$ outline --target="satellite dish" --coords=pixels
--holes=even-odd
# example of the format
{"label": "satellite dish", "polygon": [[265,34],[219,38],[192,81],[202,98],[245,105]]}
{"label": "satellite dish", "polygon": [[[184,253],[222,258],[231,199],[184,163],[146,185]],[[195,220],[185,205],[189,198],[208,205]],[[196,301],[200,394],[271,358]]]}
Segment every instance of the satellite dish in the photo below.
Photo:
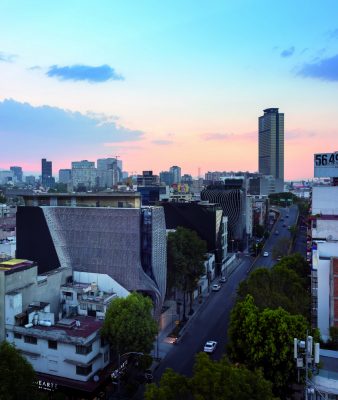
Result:
{"label": "satellite dish", "polygon": [[99,376],[98,375],[94,375],[93,380],[95,381],[93,382],[98,382],[99,380]]}
{"label": "satellite dish", "polygon": [[325,240],[330,241],[334,238],[333,237],[332,235],[328,235],[327,239]]}

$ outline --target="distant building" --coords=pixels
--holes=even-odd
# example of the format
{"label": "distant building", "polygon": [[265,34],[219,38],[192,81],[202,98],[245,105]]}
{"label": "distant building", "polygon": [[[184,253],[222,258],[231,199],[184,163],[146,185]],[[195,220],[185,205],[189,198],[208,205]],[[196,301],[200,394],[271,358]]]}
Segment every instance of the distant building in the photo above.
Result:
{"label": "distant building", "polygon": [[29,176],[25,176],[25,182],[26,184],[31,186],[35,186],[36,180],[35,176],[31,175],[27,175]]}
{"label": "distant building", "polygon": [[104,188],[111,188],[121,182],[123,178],[122,171],[122,161],[115,158],[107,158],[103,159],[97,159],[97,169],[98,183],[99,187]]}
{"label": "distant building", "polygon": [[84,190],[88,190],[93,188],[93,187],[97,186],[97,171],[95,167],[95,162],[90,161],[86,160],[80,161],[74,161],[71,163],[72,169],[71,176],[72,174],[72,184],[74,189],[84,188]]}
{"label": "distant building", "polygon": [[41,162],[41,185],[47,188],[53,188],[55,185],[55,180],[52,175],[52,161],[49,161],[45,159],[42,159]]}
{"label": "distant building", "polygon": [[278,108],[269,108],[264,110],[264,115],[259,118],[259,172],[264,175],[271,175],[275,178],[284,181],[284,114],[278,112]]}
{"label": "distant building", "polygon": [[170,173],[172,173],[173,179],[173,183],[176,184],[182,183],[181,182],[181,168],[177,166],[173,166],[171,167],[170,168]]}
{"label": "distant building", "polygon": [[13,171],[9,170],[4,170],[6,171],[0,171],[0,185],[13,184],[14,184],[15,176]]}
{"label": "distant building", "polygon": [[150,186],[159,185],[159,179],[158,175],[153,175],[153,171],[143,171],[142,175],[138,175],[137,178],[137,186]]}
{"label": "distant building", "polygon": [[59,183],[62,183],[67,185],[71,183],[72,181],[71,169],[60,169],[59,172]]}
{"label": "distant building", "polygon": [[161,171],[159,175],[160,179],[160,183],[170,186],[173,184],[173,174],[171,172],[167,171]]}
{"label": "distant building", "polygon": [[22,182],[23,180],[23,174],[22,167],[16,166],[11,166],[10,169],[14,174],[15,180],[18,182]]}

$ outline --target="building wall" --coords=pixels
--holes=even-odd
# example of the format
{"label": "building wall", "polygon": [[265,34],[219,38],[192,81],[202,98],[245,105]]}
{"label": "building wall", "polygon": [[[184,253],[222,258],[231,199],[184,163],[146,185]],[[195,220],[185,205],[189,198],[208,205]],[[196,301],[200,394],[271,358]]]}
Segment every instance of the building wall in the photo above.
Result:
{"label": "building wall", "polygon": [[86,283],[90,284],[93,282],[97,283],[98,287],[103,291],[108,293],[112,292],[116,293],[118,297],[125,298],[131,293],[123,287],[110,276],[106,274],[100,274],[88,272],[78,271],[73,271],[73,278],[75,282]]}
{"label": "building wall", "polygon": [[[65,283],[67,278],[71,275],[71,270],[63,268],[55,270],[51,273],[44,276],[37,276],[37,267],[36,266],[7,275],[0,274],[1,280],[4,281],[3,291],[0,292],[0,306],[2,303],[2,310],[0,307],[0,324],[1,330],[0,337],[3,341],[4,335],[5,324],[11,324],[15,315],[26,309],[32,303],[38,301],[45,302],[50,304],[51,311],[57,315],[59,311],[60,286]],[[21,293],[21,311],[18,312],[14,298],[16,292]]]}
{"label": "building wall", "polygon": [[331,257],[338,257],[338,245],[334,242],[317,242],[317,250],[313,250],[312,255],[312,263],[313,267],[317,272],[318,285],[317,294],[318,301],[317,314],[317,325],[320,330],[322,337],[325,341],[329,339],[330,315],[330,283]]}
{"label": "building wall", "polygon": [[312,189],[312,215],[322,214],[325,215],[338,215],[338,186],[314,186]]}
{"label": "building wall", "polygon": [[[104,354],[109,350],[107,345],[103,348],[100,347],[100,339],[97,335],[97,332],[83,341],[84,345],[96,337],[98,338],[92,344],[92,351],[85,355],[76,353],[76,346],[73,344],[58,342],[57,349],[50,349],[48,346],[48,339],[42,338],[37,338],[37,344],[25,343],[23,334],[21,339],[14,338],[14,333],[9,331],[9,336],[7,340],[13,344],[26,358],[32,365],[36,372],[53,375],[85,382],[89,380],[92,376],[96,374],[98,370],[104,368],[110,360],[104,361]],[[88,363],[102,351],[102,355],[92,363],[92,372],[85,376],[76,374],[76,361],[79,365]],[[34,328],[26,328],[26,335],[30,335]],[[74,364],[64,361],[71,360]]]}

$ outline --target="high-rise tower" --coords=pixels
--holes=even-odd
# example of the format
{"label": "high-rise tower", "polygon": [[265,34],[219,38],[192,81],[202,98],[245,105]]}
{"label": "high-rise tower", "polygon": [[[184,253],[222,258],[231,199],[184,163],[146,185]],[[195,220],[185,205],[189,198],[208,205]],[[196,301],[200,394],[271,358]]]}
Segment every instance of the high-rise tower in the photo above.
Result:
{"label": "high-rise tower", "polygon": [[52,161],[49,161],[45,159],[42,159],[41,162],[41,181],[42,185],[46,187],[50,187],[54,186],[54,184],[52,174]]}
{"label": "high-rise tower", "polygon": [[269,108],[264,110],[264,115],[259,117],[259,172],[264,175],[271,175],[275,178],[284,181],[284,114],[278,112],[278,108]]}

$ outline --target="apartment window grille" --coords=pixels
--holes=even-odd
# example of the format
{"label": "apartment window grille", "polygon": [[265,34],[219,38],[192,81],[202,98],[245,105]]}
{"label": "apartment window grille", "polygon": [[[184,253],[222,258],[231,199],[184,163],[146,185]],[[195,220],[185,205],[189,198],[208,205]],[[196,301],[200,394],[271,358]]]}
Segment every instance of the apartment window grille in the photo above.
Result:
{"label": "apartment window grille", "polygon": [[76,345],[76,352],[77,354],[81,354],[85,355],[90,353],[92,350],[92,345],[86,346],[80,345]]}
{"label": "apartment window grille", "polygon": [[48,348],[53,349],[57,349],[57,341],[49,340],[48,343]]}
{"label": "apartment window grille", "polygon": [[37,338],[32,336],[25,336],[24,338],[24,342],[27,343],[33,344],[37,344]]}
{"label": "apartment window grille", "polygon": [[79,375],[87,376],[88,375],[92,372],[92,365],[90,365],[85,367],[83,366],[76,366],[76,374]]}

